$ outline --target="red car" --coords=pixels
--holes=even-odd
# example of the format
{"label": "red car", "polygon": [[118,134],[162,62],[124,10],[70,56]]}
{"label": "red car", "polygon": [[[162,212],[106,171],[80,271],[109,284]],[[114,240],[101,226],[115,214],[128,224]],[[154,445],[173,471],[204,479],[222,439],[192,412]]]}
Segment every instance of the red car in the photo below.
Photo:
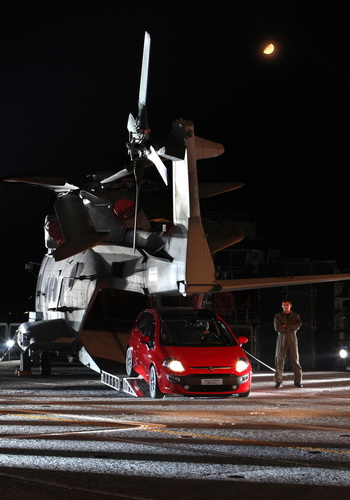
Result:
{"label": "red car", "polygon": [[249,340],[245,337],[236,337],[225,322],[218,316],[209,310],[178,307],[149,308],[140,313],[128,339],[126,355],[126,372],[128,376],[141,376],[149,385],[151,398],[159,398],[166,394],[201,395],[227,395],[236,394],[242,397],[248,396],[250,392],[252,373],[251,365],[241,345]]}

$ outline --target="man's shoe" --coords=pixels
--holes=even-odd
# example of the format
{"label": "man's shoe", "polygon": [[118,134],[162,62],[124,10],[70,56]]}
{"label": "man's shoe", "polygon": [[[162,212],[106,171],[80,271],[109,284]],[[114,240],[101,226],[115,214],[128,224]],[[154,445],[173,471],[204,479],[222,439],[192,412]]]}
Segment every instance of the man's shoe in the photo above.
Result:
{"label": "man's shoe", "polygon": [[283,384],[281,383],[276,383],[275,388],[283,388]]}
{"label": "man's shoe", "polygon": [[296,383],[293,385],[297,388],[303,388],[303,385],[300,383]]}

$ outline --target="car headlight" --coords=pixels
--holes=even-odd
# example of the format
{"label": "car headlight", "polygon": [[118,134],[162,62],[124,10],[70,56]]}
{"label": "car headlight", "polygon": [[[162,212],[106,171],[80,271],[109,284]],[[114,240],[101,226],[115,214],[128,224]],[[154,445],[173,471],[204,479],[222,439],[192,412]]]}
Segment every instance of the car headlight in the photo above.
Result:
{"label": "car headlight", "polygon": [[178,372],[178,373],[186,371],[185,370],[185,369],[180,361],[177,360],[173,358],[169,358],[165,360],[164,359],[163,366],[164,366],[174,372]]}
{"label": "car headlight", "polygon": [[343,348],[339,350],[339,355],[342,359],[346,359],[344,358],[348,357],[348,349],[344,348]]}
{"label": "car headlight", "polygon": [[248,368],[249,364],[247,359],[242,357],[241,359],[240,357],[236,363],[236,371],[240,373],[241,372],[245,371]]}

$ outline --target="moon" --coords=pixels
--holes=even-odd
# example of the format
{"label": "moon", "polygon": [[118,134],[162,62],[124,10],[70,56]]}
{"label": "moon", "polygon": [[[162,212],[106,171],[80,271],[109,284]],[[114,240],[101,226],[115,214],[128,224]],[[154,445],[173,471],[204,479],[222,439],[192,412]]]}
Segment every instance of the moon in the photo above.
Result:
{"label": "moon", "polygon": [[269,55],[273,53],[275,49],[274,45],[272,43],[268,44],[264,49],[263,52],[265,55]]}

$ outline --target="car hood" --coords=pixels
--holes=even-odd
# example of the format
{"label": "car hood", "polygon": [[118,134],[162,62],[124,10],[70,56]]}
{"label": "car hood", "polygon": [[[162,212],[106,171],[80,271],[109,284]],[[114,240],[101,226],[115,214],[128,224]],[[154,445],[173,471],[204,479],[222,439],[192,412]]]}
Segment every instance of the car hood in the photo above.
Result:
{"label": "car hood", "polygon": [[196,366],[232,366],[234,361],[241,357],[247,357],[240,346],[206,347],[179,347],[163,346],[165,357],[174,358],[182,362],[185,369]]}

